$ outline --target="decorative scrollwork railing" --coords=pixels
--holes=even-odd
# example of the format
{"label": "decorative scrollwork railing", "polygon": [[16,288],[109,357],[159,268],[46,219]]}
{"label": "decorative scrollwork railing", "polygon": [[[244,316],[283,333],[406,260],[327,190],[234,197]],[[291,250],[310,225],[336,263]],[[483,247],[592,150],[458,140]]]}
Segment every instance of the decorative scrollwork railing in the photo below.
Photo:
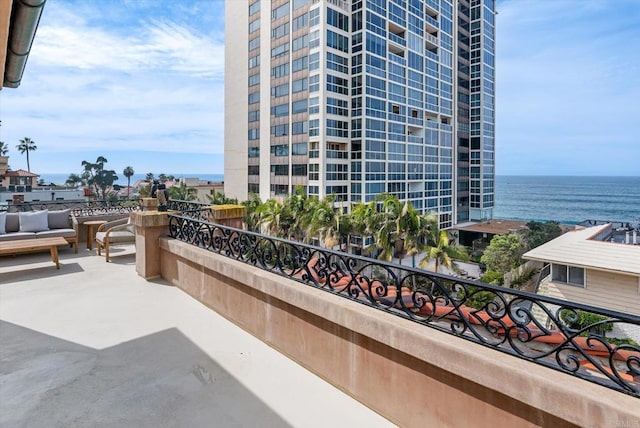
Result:
{"label": "decorative scrollwork railing", "polygon": [[8,212],[23,212],[44,210],[46,209],[54,211],[59,210],[70,209],[72,214],[76,216],[85,216],[115,214],[126,214],[131,212],[140,210],[140,205],[134,201],[93,201],[89,202],[83,201],[40,201],[36,202],[28,202],[20,204],[11,204],[5,207]]}
{"label": "decorative scrollwork railing", "polygon": [[[640,346],[632,341],[625,343],[608,338],[603,332],[612,328],[640,333],[640,317],[460,278],[385,262],[214,224],[202,219],[207,215],[195,211],[169,215],[170,236],[199,247],[271,272],[471,341],[640,398]],[[576,328],[576,323],[585,313],[595,320],[589,325]]]}
{"label": "decorative scrollwork railing", "polygon": [[168,199],[167,206],[169,210],[179,211],[181,212],[198,210],[203,208],[212,204],[206,204],[201,202],[195,201],[178,200]]}

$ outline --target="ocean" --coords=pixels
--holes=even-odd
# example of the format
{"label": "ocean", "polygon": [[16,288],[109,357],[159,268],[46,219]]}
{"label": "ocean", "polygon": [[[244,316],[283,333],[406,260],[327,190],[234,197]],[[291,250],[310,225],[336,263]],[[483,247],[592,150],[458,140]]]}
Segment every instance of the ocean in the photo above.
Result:
{"label": "ocean", "polygon": [[[541,176],[497,176],[494,217],[499,218],[542,221],[553,220],[568,224],[578,223],[584,220],[606,220],[618,222],[631,222],[640,218],[640,177],[601,177]],[[206,174],[190,173],[188,174],[172,174],[176,177],[197,177],[203,180],[216,181],[223,181],[223,174]],[[63,184],[70,174],[42,174],[41,178],[47,183]],[[132,184],[139,179],[144,179],[147,174],[135,174],[131,179]],[[126,186],[126,178],[120,174],[118,184]]]}
{"label": "ocean", "polygon": [[[165,173],[167,176],[172,175],[176,178],[198,178],[201,180],[216,182],[221,182],[224,178],[223,174],[186,173],[175,174]],[[47,184],[52,183],[60,185],[64,185],[70,174],[52,173],[42,173],[39,178],[43,180]],[[117,173],[119,180],[115,183],[123,186],[127,186],[127,179],[123,174]],[[136,180],[142,180],[146,178],[146,173],[142,174],[134,174],[131,178],[131,184],[135,183]]]}
{"label": "ocean", "polygon": [[532,176],[496,176],[496,191],[494,217],[499,218],[544,221],[553,220],[568,224],[573,224],[586,220],[605,220],[617,222],[625,222],[640,221],[640,177]]}

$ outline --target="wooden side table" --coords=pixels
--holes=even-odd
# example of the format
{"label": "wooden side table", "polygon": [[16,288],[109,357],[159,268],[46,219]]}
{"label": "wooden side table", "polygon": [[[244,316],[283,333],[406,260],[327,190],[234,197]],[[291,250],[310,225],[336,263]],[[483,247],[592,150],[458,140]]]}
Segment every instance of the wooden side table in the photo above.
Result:
{"label": "wooden side table", "polygon": [[85,221],[83,224],[88,227],[87,228],[87,238],[86,242],[87,248],[88,250],[92,250],[93,243],[95,239],[94,230],[94,226],[99,226],[108,222],[105,220],[95,220],[93,221]]}

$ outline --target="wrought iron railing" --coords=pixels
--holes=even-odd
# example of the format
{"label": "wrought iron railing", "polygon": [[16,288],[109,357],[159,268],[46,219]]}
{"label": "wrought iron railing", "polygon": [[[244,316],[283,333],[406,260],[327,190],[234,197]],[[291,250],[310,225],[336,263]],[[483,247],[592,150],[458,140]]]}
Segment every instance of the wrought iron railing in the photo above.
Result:
{"label": "wrought iron railing", "polygon": [[[640,332],[640,317],[520,291],[367,258],[214,224],[203,220],[207,214],[194,209],[181,215],[169,214],[170,236],[196,246],[300,282],[468,340],[640,398],[640,346],[633,342],[617,344],[602,332],[614,326]],[[590,325],[579,327],[574,324],[586,313],[594,320]]]}
{"label": "wrought iron railing", "polygon": [[131,200],[127,201],[93,201],[89,202],[85,201],[43,201],[4,205],[2,208],[9,212],[23,212],[43,210],[59,210],[70,209],[72,214],[76,216],[107,215],[105,214],[124,214],[140,210],[140,204],[136,201]]}
{"label": "wrought iron railing", "polygon": [[198,210],[211,205],[196,201],[177,200],[169,199],[167,202],[167,206],[169,210],[181,211],[181,212]]}

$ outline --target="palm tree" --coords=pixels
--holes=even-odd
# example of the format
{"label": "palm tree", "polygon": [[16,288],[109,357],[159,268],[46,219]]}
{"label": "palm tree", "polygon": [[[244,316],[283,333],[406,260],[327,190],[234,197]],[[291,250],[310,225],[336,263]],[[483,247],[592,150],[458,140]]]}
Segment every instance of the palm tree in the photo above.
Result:
{"label": "palm tree", "polygon": [[7,156],[8,154],[8,146],[5,142],[1,141],[0,142],[0,156]]}
{"label": "palm tree", "polygon": [[306,220],[306,236],[308,241],[317,235],[320,244],[324,243],[326,247],[331,248],[336,244],[335,239],[335,235],[333,231],[335,223],[335,211],[333,207],[333,198],[329,196],[320,200],[315,197],[311,198],[308,206]]}
{"label": "palm tree", "polygon": [[425,256],[420,262],[420,267],[425,268],[428,264],[430,260],[434,260],[435,264],[435,272],[438,272],[439,264],[458,272],[459,269],[452,259],[468,260],[468,256],[465,248],[449,240],[448,234],[446,230],[440,230],[436,220],[430,224],[430,236],[429,240],[423,249],[427,252]]}
{"label": "palm tree", "polygon": [[26,151],[27,167],[29,173],[30,171],[29,151],[35,151],[37,148],[34,141],[32,141],[29,137],[25,137],[25,138],[20,140],[20,145],[19,143],[16,147],[20,154],[24,154]]}
{"label": "palm tree", "polygon": [[196,200],[197,196],[197,189],[188,187],[183,180],[178,186],[173,186],[169,188],[169,194],[171,199],[177,200],[192,201]]}
{"label": "palm tree", "polygon": [[123,174],[127,179],[127,199],[129,199],[130,187],[130,181],[131,177],[135,174],[133,167],[129,166],[128,166],[123,170]]}
{"label": "palm tree", "polygon": [[289,215],[286,211],[286,207],[276,199],[270,199],[259,207],[259,213],[261,221],[261,225],[266,231],[269,234],[280,237],[284,237],[288,236],[290,221]]}
{"label": "palm tree", "polygon": [[354,206],[352,207],[350,217],[354,235],[360,236],[363,252],[370,250],[365,245],[366,240],[373,235],[372,231],[376,230],[377,224],[377,212],[375,203],[373,201],[368,203],[359,202]]}
{"label": "palm tree", "polygon": [[258,231],[261,223],[260,213],[260,209],[262,202],[257,194],[251,193],[248,200],[241,203],[246,207],[246,214],[244,220],[247,230],[252,231]]}
{"label": "palm tree", "polygon": [[81,184],[83,180],[82,177],[77,174],[73,173],[69,175],[69,176],[65,182],[66,185],[70,187],[77,187],[80,182]]}

